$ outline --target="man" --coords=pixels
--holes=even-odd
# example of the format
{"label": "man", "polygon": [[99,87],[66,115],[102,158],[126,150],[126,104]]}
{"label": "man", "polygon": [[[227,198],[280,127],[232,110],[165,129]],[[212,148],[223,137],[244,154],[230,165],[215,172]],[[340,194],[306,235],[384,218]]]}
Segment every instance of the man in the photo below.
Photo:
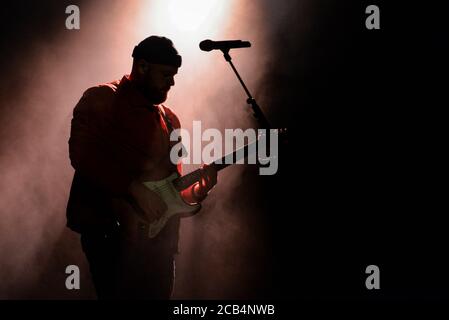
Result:
{"label": "man", "polygon": [[[173,287],[174,271],[174,255],[178,249],[179,217],[172,217],[156,237],[148,238],[148,225],[162,215],[167,206],[157,194],[146,187],[143,182],[163,179],[177,170],[181,175],[181,166],[170,162],[170,131],[180,127],[180,121],[170,109],[160,104],[166,100],[169,89],[174,85],[174,78],[181,64],[181,58],[170,40],[164,37],[151,36],[139,43],[133,50],[133,64],[131,74],[117,81],[87,89],[74,109],[69,144],[71,163],[75,170],[67,210],[67,226],[81,235],[82,248],[88,260],[92,277],[99,299],[120,298],[169,299]],[[203,201],[217,180],[217,173],[212,167],[204,165],[200,181],[181,192],[185,202],[196,203]]]}

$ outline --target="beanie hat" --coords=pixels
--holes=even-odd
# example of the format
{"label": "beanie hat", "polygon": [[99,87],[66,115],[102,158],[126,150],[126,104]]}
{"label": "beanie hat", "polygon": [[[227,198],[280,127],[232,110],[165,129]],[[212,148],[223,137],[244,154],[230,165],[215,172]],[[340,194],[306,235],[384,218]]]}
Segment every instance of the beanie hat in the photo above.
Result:
{"label": "beanie hat", "polygon": [[171,40],[165,37],[155,36],[150,36],[142,41],[136,46],[134,48],[132,55],[133,59],[143,59],[150,63],[170,65],[179,68],[182,63],[182,59],[178,52],[174,46]]}

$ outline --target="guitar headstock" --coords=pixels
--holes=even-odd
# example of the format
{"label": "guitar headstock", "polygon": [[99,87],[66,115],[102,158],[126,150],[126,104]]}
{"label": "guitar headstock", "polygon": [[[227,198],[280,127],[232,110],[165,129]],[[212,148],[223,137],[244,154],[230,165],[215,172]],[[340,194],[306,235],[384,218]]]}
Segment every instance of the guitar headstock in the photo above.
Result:
{"label": "guitar headstock", "polygon": [[[288,144],[288,129],[286,128],[277,128],[279,129],[274,129],[272,130],[277,130],[277,132],[279,139],[280,143],[284,145],[287,144]],[[261,136],[265,136],[267,135],[266,131],[261,131],[263,132],[259,132],[257,139],[258,140],[260,140]]]}
{"label": "guitar headstock", "polygon": [[282,128],[278,129],[279,131],[279,136],[281,143],[285,145],[288,144],[288,129],[286,128]]}

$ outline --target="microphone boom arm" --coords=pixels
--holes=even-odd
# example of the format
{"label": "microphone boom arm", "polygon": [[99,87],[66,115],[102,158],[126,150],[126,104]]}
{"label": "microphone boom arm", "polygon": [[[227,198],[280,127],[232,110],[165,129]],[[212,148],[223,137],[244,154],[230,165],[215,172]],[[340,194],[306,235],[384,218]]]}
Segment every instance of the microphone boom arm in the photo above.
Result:
{"label": "microphone boom arm", "polygon": [[252,107],[254,116],[259,122],[262,128],[266,129],[270,129],[271,127],[261,109],[254,98],[252,96],[241,77],[240,76],[233,63],[232,64],[232,59],[230,55],[229,54],[229,48],[227,49],[220,49],[223,53],[225,59],[230,65],[237,77],[248,97],[249,98],[245,101]]}

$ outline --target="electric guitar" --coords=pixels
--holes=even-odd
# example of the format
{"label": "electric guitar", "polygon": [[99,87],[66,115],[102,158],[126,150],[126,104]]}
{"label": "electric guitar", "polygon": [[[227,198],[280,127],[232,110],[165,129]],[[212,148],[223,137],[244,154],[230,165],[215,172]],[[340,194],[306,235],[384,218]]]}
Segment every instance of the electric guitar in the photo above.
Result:
{"label": "electric guitar", "polygon": [[[156,237],[166,224],[171,217],[178,215],[181,217],[188,217],[197,213],[201,208],[201,204],[190,204],[185,202],[179,193],[198,181],[201,176],[201,168],[194,171],[183,176],[181,176],[176,172],[172,174],[164,179],[156,181],[152,181],[142,182],[145,186],[160,196],[167,206],[166,210],[161,217],[149,224],[148,233],[148,237],[152,238]],[[258,139],[229,154],[209,164],[215,168],[217,172],[255,152],[257,149],[257,145]]]}

